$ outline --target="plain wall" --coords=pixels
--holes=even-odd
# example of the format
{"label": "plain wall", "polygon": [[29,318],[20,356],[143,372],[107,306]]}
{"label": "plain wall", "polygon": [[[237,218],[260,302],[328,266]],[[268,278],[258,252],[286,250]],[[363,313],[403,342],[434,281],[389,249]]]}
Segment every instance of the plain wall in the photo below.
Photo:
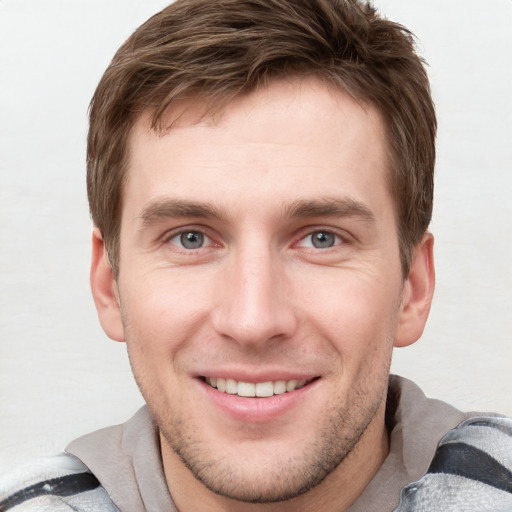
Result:
{"label": "plain wall", "polygon": [[[99,327],[88,284],[91,227],[85,193],[85,146],[88,104],[99,78],[118,47],[142,21],[168,3],[163,0],[44,0],[2,0],[0,8],[0,473],[16,462],[38,455],[59,452],[75,437],[101,427],[126,420],[143,402],[131,376],[124,345],[109,340]],[[408,26],[418,35],[420,53],[427,59],[439,120],[436,202],[433,225],[438,282],[430,320],[422,340],[410,348],[396,351],[393,370],[418,382],[429,395],[439,397],[466,410],[495,410],[512,415],[512,35],[512,2],[508,0],[477,1],[417,0],[379,0],[375,4],[389,17]]]}

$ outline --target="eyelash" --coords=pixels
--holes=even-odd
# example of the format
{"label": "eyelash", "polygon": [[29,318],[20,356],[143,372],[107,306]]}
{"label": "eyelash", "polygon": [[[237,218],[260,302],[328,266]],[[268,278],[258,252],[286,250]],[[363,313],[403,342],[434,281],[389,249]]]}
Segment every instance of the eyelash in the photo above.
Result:
{"label": "eyelash", "polygon": [[181,229],[177,231],[173,231],[169,233],[163,238],[163,242],[174,246],[185,253],[190,253],[196,250],[208,248],[207,246],[203,245],[199,247],[195,248],[188,248],[184,247],[172,242],[175,239],[190,234],[196,234],[203,238],[205,243],[209,245],[213,244],[218,245],[214,243],[212,237],[207,234],[205,228],[195,227],[190,227],[192,228]]}
{"label": "eyelash", "polygon": [[[349,242],[349,237],[346,232],[341,232],[332,228],[312,227],[304,229],[292,246],[297,247],[302,247],[308,250],[313,251],[319,250],[323,252],[345,244]],[[182,229],[168,233],[163,239],[164,243],[171,244],[182,252],[190,254],[195,252],[200,249],[206,249],[211,248],[212,244],[220,247],[220,244],[215,244],[212,237],[207,234],[204,227],[193,227]],[[180,242],[173,242],[173,240],[188,234],[195,234],[204,239],[204,243],[198,247],[192,247],[188,248],[183,246],[183,240]],[[315,247],[312,237],[316,234],[321,234],[334,237],[333,244],[325,247]],[[309,239],[312,245],[305,245],[304,242]]]}
{"label": "eyelash", "polygon": [[[315,227],[314,229],[309,229],[306,233],[301,235],[298,241],[295,245],[301,247],[311,250],[319,250],[326,251],[330,249],[334,249],[338,246],[342,245],[348,242],[348,237],[344,232],[343,234],[336,230],[331,228],[319,228]],[[333,236],[333,244],[325,247],[315,247],[313,237],[316,233],[316,235]],[[306,240],[310,240],[311,245],[305,245]],[[317,236],[317,241],[322,242],[319,236]]]}

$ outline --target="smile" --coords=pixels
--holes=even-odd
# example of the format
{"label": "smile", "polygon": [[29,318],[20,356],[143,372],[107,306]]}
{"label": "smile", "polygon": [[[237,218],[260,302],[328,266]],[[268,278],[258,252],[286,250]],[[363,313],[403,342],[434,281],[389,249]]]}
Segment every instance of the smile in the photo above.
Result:
{"label": "smile", "polygon": [[270,381],[258,383],[252,383],[221,378],[207,377],[203,380],[212,387],[217,389],[222,392],[243,397],[258,397],[262,398],[287,393],[302,388],[312,381],[295,379],[289,380],[284,380]]}

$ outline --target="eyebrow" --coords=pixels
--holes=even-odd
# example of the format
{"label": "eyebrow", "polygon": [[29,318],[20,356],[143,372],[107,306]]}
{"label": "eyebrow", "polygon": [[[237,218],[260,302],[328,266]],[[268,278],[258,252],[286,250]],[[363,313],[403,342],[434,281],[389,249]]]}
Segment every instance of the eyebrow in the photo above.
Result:
{"label": "eyebrow", "polygon": [[[282,218],[306,218],[331,216],[336,217],[354,217],[369,223],[376,221],[372,211],[365,204],[351,198],[332,198],[328,197],[313,200],[297,200],[284,207],[282,213]],[[203,203],[174,199],[164,199],[153,201],[143,209],[139,217],[142,222],[143,229],[166,219],[180,217],[208,218],[225,221],[227,216],[221,209],[209,203]]]}
{"label": "eyebrow", "polygon": [[368,207],[361,202],[349,197],[343,198],[334,198],[326,197],[321,199],[309,200],[298,200],[287,206],[284,211],[284,216],[291,218],[302,218],[327,216],[338,217],[354,217],[369,223],[375,222],[375,215]]}
{"label": "eyebrow", "polygon": [[144,208],[138,218],[142,220],[142,227],[148,227],[163,220],[175,217],[186,217],[209,218],[220,220],[224,220],[226,216],[216,206],[206,203],[199,203],[181,200],[172,199],[156,200]]}

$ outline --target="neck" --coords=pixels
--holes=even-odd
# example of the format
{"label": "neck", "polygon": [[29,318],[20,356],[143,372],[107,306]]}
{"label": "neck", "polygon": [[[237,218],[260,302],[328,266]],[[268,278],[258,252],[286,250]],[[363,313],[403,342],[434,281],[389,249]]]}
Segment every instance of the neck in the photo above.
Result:
{"label": "neck", "polygon": [[169,446],[166,440],[161,436],[162,455],[166,479],[174,502],[179,512],[294,512],[298,510],[302,512],[317,512],[346,511],[358,498],[376,474],[389,453],[389,441],[384,419],[385,402],[351,453],[318,485],[309,491],[290,500],[273,503],[247,503],[234,500],[215,494],[198,481]]}

